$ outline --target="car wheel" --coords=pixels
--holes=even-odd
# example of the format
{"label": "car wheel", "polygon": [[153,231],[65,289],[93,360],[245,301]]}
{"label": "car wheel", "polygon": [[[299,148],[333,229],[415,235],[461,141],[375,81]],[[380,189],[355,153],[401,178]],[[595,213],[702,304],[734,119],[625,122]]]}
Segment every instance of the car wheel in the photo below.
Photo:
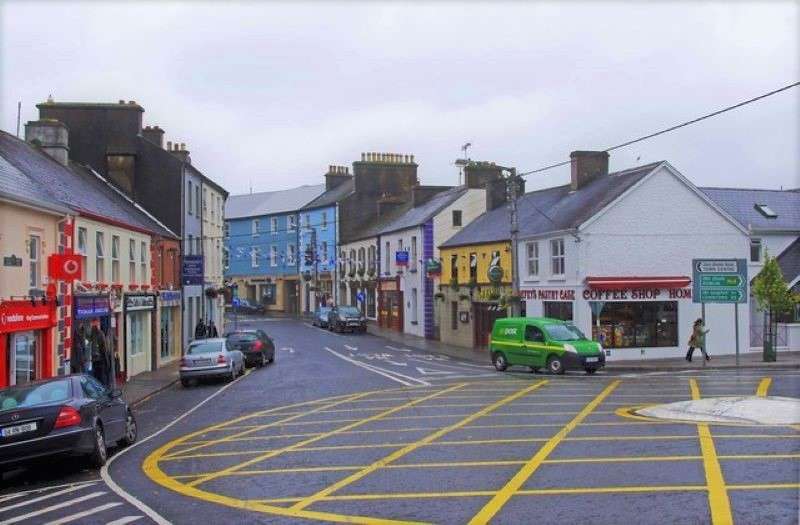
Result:
{"label": "car wheel", "polygon": [[188,379],[182,378],[180,381],[182,386],[187,389],[190,385],[190,380]]}
{"label": "car wheel", "polygon": [[550,373],[558,375],[564,374],[565,371],[563,363],[560,357],[556,356],[551,356],[548,360],[547,366]]}
{"label": "car wheel", "polygon": [[229,378],[228,377],[229,382],[236,380],[238,374],[236,368],[232,364],[231,368],[231,372]]}
{"label": "car wheel", "polygon": [[126,418],[125,430],[125,434],[123,438],[118,443],[119,445],[124,447],[132,445],[137,439],[138,431],[136,420],[132,412],[128,410]]}
{"label": "car wheel", "polygon": [[497,371],[505,371],[508,367],[508,363],[505,356],[501,352],[496,352],[493,356],[493,363]]}
{"label": "car wheel", "polygon": [[262,352],[259,360],[256,364],[257,368],[261,368],[265,366],[267,362],[266,355],[266,354]]}
{"label": "car wheel", "polygon": [[586,370],[586,374],[589,375],[593,375],[598,370],[595,368],[587,368]]}
{"label": "car wheel", "polygon": [[101,468],[107,462],[107,449],[103,430],[101,424],[96,424],[94,428],[94,448],[89,457],[90,464],[95,468]]}
{"label": "car wheel", "polygon": [[275,359],[276,355],[274,349],[273,352],[269,360],[270,365],[271,364],[275,362]]}

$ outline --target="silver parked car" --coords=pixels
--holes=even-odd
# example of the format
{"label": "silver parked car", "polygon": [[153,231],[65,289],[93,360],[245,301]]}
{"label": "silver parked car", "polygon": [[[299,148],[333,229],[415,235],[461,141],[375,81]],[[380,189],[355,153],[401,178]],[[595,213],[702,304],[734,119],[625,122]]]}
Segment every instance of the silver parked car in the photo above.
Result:
{"label": "silver parked car", "polygon": [[189,386],[191,379],[212,378],[225,378],[232,381],[239,375],[243,374],[245,369],[244,357],[241,351],[232,348],[225,338],[211,338],[193,341],[189,345],[185,354],[181,360],[179,374],[181,382],[184,387]]}

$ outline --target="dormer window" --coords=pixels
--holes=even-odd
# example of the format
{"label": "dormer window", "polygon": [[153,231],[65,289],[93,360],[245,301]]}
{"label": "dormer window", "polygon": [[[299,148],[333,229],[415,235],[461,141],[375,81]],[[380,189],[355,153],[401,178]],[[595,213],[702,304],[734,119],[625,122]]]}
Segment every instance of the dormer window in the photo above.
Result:
{"label": "dormer window", "polygon": [[774,219],[778,217],[778,214],[773,210],[766,204],[756,204],[755,207],[756,210],[765,217],[770,219]]}

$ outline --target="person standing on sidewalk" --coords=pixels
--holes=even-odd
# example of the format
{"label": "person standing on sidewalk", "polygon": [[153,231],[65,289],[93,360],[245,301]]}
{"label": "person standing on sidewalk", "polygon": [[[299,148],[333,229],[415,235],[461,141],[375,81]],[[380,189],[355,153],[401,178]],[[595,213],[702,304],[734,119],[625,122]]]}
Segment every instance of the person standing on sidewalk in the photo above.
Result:
{"label": "person standing on sidewalk", "polygon": [[702,319],[698,318],[694,323],[692,333],[688,342],[689,346],[685,359],[689,362],[691,362],[693,353],[696,348],[700,349],[706,361],[711,360],[705,348],[705,336],[710,330],[705,329],[705,326]]}
{"label": "person standing on sidewalk", "polygon": [[206,326],[203,319],[199,319],[194,332],[195,339],[202,339],[206,338],[207,330]]}

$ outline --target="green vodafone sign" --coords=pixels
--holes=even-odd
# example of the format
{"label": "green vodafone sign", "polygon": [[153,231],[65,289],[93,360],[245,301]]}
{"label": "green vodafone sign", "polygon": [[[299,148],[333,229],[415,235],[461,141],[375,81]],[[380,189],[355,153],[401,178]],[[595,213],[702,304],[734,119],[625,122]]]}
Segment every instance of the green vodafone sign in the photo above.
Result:
{"label": "green vodafone sign", "polygon": [[693,303],[747,303],[747,259],[693,259]]}

